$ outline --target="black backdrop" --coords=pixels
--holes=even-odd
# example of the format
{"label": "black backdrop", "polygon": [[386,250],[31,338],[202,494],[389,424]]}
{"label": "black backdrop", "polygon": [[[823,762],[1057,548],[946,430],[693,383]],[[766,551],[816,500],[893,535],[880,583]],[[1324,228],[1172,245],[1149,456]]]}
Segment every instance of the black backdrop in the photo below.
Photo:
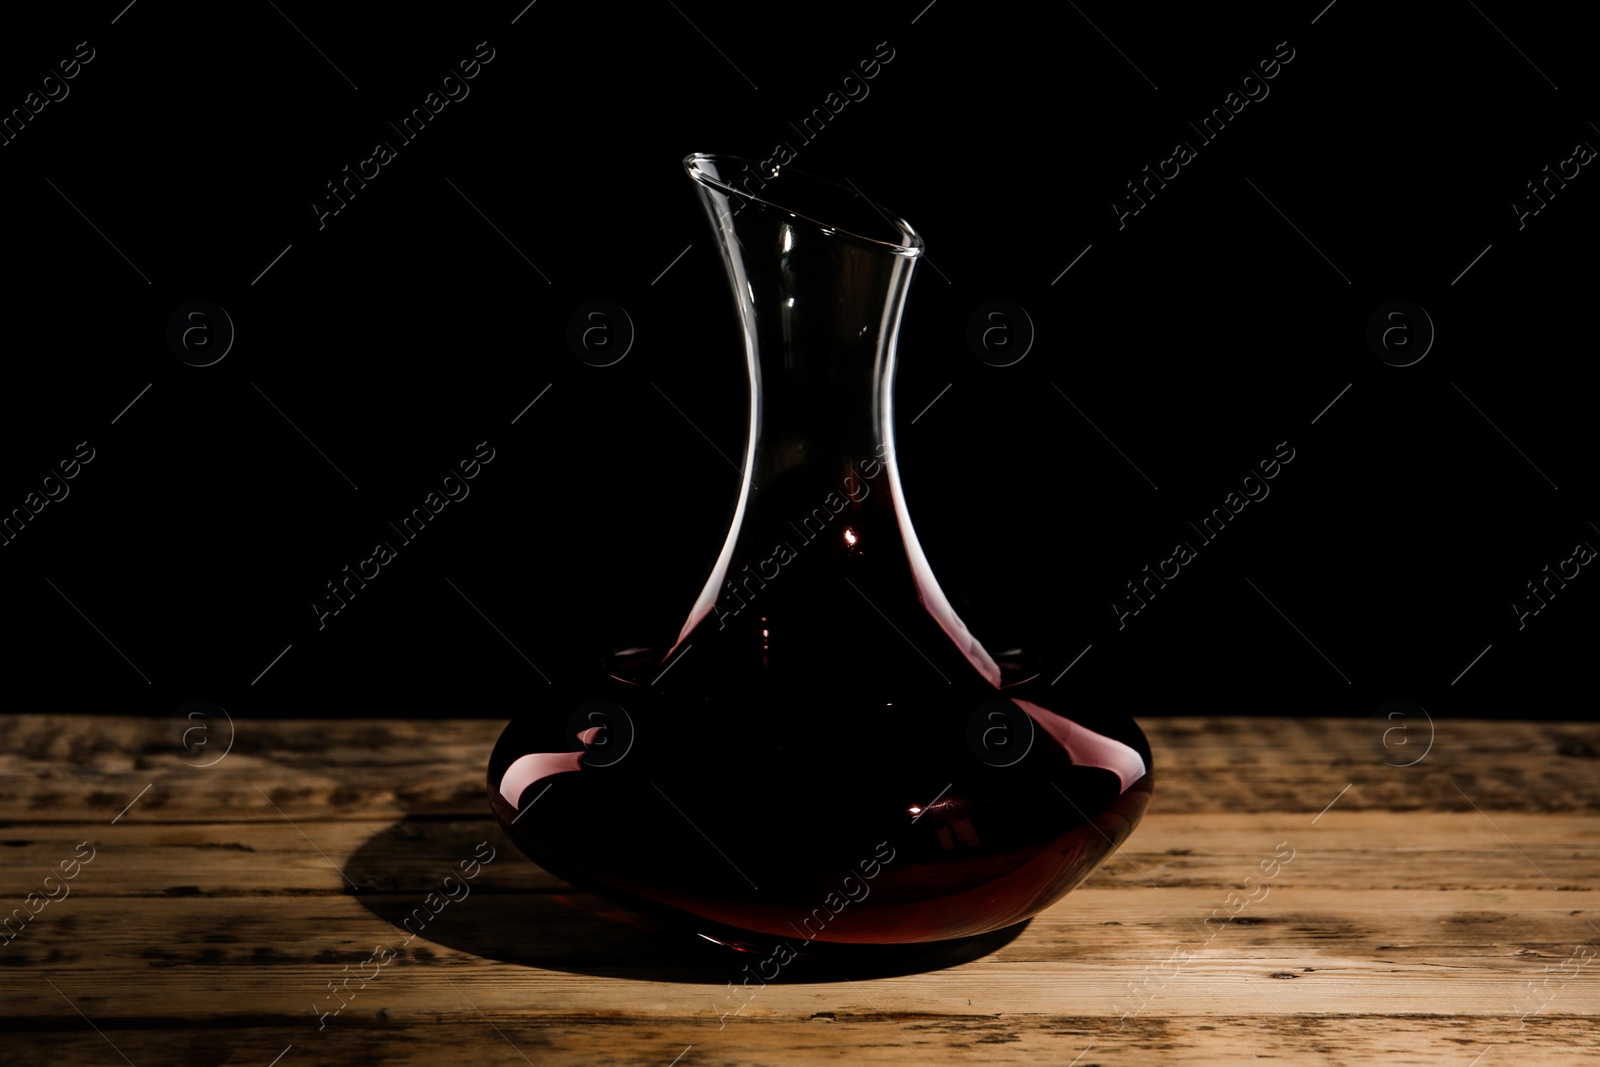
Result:
{"label": "black backdrop", "polygon": [[[508,3],[423,6],[111,2],[55,12],[0,38],[0,107],[24,109],[0,146],[6,310],[0,509],[24,508],[0,548],[6,711],[163,713],[200,698],[244,716],[513,715],[586,657],[625,621],[683,616],[721,542],[735,493],[745,385],[727,282],[679,159],[692,150],[767,155],[787,140],[799,168],[850,181],[915,224],[928,241],[901,335],[900,455],[909,501],[936,573],[983,620],[1030,633],[1077,700],[1141,714],[1365,714],[1400,698],[1442,715],[1588,716],[1597,579],[1575,560],[1537,615],[1524,586],[1600,539],[1592,457],[1590,313],[1597,190],[1575,144],[1600,145],[1589,44],[1562,10],[1466,3],[1414,12],[1363,0],[1248,7],[933,3],[793,5]],[[495,455],[458,501],[321,626],[312,603],[482,441]],[[1284,441],[1294,460],[1142,610],[1120,619],[1112,603],[1199,520]],[[637,332],[626,359],[605,369],[580,362],[564,340],[572,309],[597,297],[625,307]],[[968,348],[968,317],[992,298],[1025,307],[1037,336],[1021,363],[991,367]],[[225,308],[235,336],[219,363],[189,366],[168,341],[168,320],[192,299]],[[409,144],[390,128],[477,52],[487,61]],[[324,184],[363,166],[380,140],[396,151],[335,215]],[[1368,319],[1390,300],[1409,301],[1387,349],[1368,344]],[[807,144],[790,126],[838,92],[853,95]],[[1173,176],[1139,207],[1124,186],[1147,168]],[[1185,125],[1231,103],[1238,111],[1209,142]],[[226,330],[203,318],[189,347],[214,354]],[[1523,188],[1552,168],[1542,210]],[[883,55],[871,81],[843,79]]]}

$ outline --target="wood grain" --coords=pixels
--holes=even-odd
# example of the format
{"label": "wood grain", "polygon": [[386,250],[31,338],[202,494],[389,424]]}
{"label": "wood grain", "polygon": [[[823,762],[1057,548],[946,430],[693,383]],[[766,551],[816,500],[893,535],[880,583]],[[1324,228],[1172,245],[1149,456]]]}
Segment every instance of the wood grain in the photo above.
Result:
{"label": "wood grain", "polygon": [[[714,1064],[889,1063],[1234,1064],[1251,1058],[1293,1064],[1570,1064],[1600,1057],[1600,897],[1600,727],[1498,721],[1410,724],[1404,748],[1382,720],[1147,720],[1160,776],[1151,812],[1127,845],[1081,888],[1023,928],[966,948],[845,972],[801,960],[768,985],[735,992],[744,960],[627,915],[553,878],[515,853],[488,816],[481,776],[499,722],[241,722],[224,758],[225,726],[198,755],[179,748],[181,722],[0,716],[0,913],[21,905],[76,848],[95,857],[0,950],[0,1063],[267,1064],[359,1063]],[[470,887],[411,934],[400,925],[482,841],[498,851]],[[1285,843],[1294,857],[1244,898],[1243,880]],[[380,942],[395,953],[381,968],[370,960]]]}

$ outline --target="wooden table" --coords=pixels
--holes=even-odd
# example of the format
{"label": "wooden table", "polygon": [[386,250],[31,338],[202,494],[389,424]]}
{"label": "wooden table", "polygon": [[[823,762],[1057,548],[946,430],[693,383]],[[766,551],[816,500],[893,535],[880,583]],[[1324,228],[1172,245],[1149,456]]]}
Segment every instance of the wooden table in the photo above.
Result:
{"label": "wooden table", "polygon": [[[1431,1064],[1467,1067],[1593,1062],[1600,1057],[1600,897],[1600,726],[1522,722],[1413,721],[1398,735],[1383,720],[1146,720],[1159,775],[1153,808],[1128,845],[1082,887],[1013,935],[912,973],[786,975],[743,1002],[729,992],[740,967],[715,948],[619,920],[615,911],[553,879],[513,850],[488,815],[481,779],[498,721],[214,722],[181,749],[182,722],[30,716],[0,717],[0,910],[29,916],[0,949],[0,1062],[24,1064],[479,1064],[1052,1064]],[[409,945],[399,927],[427,902]],[[466,882],[460,864],[493,854]]]}

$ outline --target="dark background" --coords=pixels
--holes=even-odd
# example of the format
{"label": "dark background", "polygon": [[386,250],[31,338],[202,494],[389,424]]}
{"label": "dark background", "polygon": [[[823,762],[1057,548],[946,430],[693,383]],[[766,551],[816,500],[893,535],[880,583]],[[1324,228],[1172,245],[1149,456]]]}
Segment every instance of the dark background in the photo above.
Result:
{"label": "dark background", "polygon": [[[766,156],[788,139],[800,169],[848,179],[916,225],[927,241],[901,338],[899,456],[913,515],[936,572],[972,615],[1032,634],[1059,686],[1087,704],[1143,714],[1365,715],[1400,698],[1438,714],[1560,718],[1591,715],[1595,590],[1587,567],[1519,631],[1512,598],[1584,540],[1600,546],[1591,433],[1596,178],[1587,166],[1519,231],[1512,198],[1582,139],[1600,146],[1590,44],[1563,9],[1460,3],[1414,12],[1363,0],[1249,7],[910,3],[761,6],[692,2],[309,6],[284,0],[227,6],[115,0],[8,26],[0,44],[0,106],[9,112],[85,39],[96,55],[0,154],[7,342],[0,400],[0,509],[9,514],[81,440],[95,457],[0,553],[5,712],[164,713],[199,698],[242,716],[513,716],[574,670],[624,625],[685,615],[727,530],[743,433],[744,365],[724,274],[680,158],[693,150]],[[1283,440],[1295,451],[1270,489],[1121,630],[1110,602]],[[482,440],[496,456],[456,502],[320,630],[311,602]],[[599,297],[626,307],[638,338],[615,367],[586,366],[563,337],[573,308]],[[998,369],[968,349],[967,317],[995,297],[1024,306],[1038,334],[1025,360]],[[226,359],[205,368],[183,363],[165,338],[169,315],[193,298],[225,307],[237,333]],[[1420,363],[1389,366],[1366,343],[1368,315],[1394,298],[1425,307],[1438,338]],[[1186,129],[1286,40],[1295,56],[1211,145]],[[483,40],[495,57],[410,145],[388,130]],[[808,146],[789,130],[886,40],[894,57]],[[1198,157],[1120,229],[1110,201],[1185,138]],[[320,230],[311,202],[384,139],[398,155]]]}

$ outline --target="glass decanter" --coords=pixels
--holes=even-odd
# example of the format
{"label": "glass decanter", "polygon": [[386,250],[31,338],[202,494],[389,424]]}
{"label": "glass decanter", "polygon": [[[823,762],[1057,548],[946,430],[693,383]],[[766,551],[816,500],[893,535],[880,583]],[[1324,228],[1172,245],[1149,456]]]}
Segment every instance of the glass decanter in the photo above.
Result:
{"label": "glass decanter", "polygon": [[895,450],[894,384],[899,324],[924,242],[909,225],[844,187],[784,168],[764,173],[746,159],[691,154],[684,162],[717,239],[740,319],[749,380],[748,429],[732,525],[701,592],[676,633],[613,653],[593,678],[557,688],[541,708],[507,726],[490,759],[487,793],[499,822],[524,853],[560,878],[720,942],[751,949],[780,943],[799,955],[824,944],[904,944],[967,937],[1012,926],[1040,912],[1084,880],[1135,827],[1152,795],[1151,757],[1145,738],[1130,718],[1072,710],[1010,651],[995,655],[964,625],[931,572],[908,512]]}

